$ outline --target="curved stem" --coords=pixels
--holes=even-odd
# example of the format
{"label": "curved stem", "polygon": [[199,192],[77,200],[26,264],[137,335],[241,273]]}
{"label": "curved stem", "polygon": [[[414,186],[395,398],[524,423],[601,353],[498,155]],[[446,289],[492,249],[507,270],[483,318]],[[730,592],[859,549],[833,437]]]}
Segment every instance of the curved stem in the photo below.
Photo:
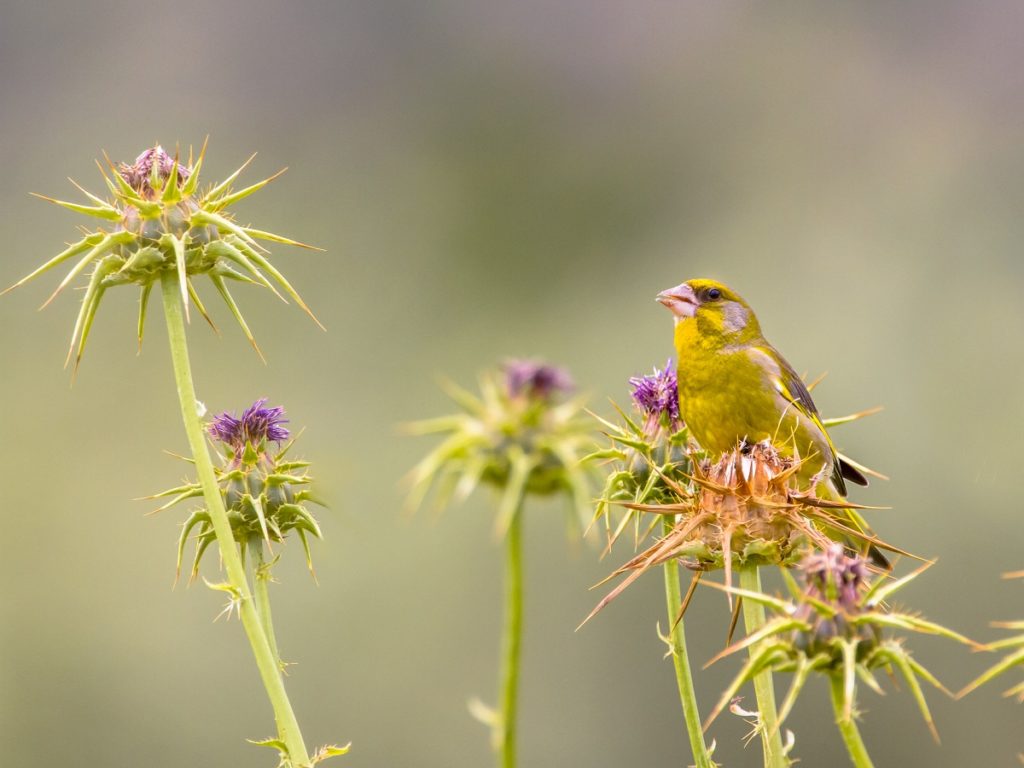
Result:
{"label": "curved stem", "polygon": [[[790,763],[784,752],[778,718],[772,674],[770,670],[763,670],[754,677],[755,694],[757,699],[765,768],[786,768]],[[749,636],[765,625],[766,619],[764,605],[753,600],[743,600],[742,605],[746,631]],[[758,567],[754,565],[746,565],[739,568],[740,585],[742,589],[761,593],[761,583]],[[758,643],[750,647],[750,656],[754,656],[758,649]]]}
{"label": "curved stem", "polygon": [[[678,563],[673,559],[663,564],[668,618],[670,630],[669,639],[683,713],[691,747],[697,768],[713,768],[714,764],[706,746],[687,651],[683,619],[677,621],[681,608],[681,592]],[[673,525],[670,517],[666,516],[663,521],[663,530],[666,535],[672,531]]]}
{"label": "curved stem", "polygon": [[521,648],[523,604],[522,539],[522,525],[523,511],[521,503],[511,521],[506,537],[506,550],[504,624],[502,646],[502,662],[500,678],[501,692],[500,732],[498,736],[499,764],[502,768],[514,768],[516,761],[516,723],[519,665]]}
{"label": "curved stem", "polygon": [[291,763],[296,767],[309,765],[309,760],[297,721],[284,688],[277,661],[262,627],[245,574],[241,558],[233,536],[204,435],[192,378],[178,284],[174,272],[166,271],[161,278],[162,296],[170,347],[182,416],[208,512],[216,534],[222,560],[234,597],[238,602],[241,619],[275,715],[280,738],[286,745]]}
{"label": "curved stem", "polygon": [[830,680],[830,686],[831,696],[836,717],[836,722],[848,751],[853,765],[857,768],[873,768],[873,765],[852,714],[848,720],[844,720],[844,701],[843,680],[841,675],[831,675]]}

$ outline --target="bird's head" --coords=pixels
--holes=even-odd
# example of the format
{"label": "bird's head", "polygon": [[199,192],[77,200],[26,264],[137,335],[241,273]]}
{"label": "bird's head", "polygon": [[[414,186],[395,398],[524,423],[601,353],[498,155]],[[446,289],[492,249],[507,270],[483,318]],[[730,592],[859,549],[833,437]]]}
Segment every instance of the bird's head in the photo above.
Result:
{"label": "bird's head", "polygon": [[757,319],[749,305],[736,293],[726,285],[709,279],[693,279],[658,294],[656,299],[673,313],[677,325],[688,320],[693,320],[702,336],[720,338],[730,343],[737,343],[760,337],[761,333]]}

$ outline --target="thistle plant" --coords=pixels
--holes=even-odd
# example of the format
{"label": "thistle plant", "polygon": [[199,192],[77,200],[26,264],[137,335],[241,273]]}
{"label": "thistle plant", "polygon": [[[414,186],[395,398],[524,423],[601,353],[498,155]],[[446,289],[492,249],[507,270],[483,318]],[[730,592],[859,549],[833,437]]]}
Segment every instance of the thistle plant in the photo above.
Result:
{"label": "thistle plant", "polygon": [[[321,528],[305,502],[320,504],[310,489],[309,462],[290,458],[289,454],[295,442],[285,425],[286,421],[283,407],[266,408],[266,399],[259,399],[237,417],[227,412],[215,416],[207,426],[207,432],[218,450],[219,465],[215,470],[234,538],[243,560],[248,557],[266,574],[256,580],[257,589],[268,581],[270,564],[266,563],[264,547],[272,556],[274,545],[282,543],[293,530],[300,539],[311,574],[313,569],[308,537],[322,538]],[[208,509],[202,508],[193,511],[183,524],[178,546],[176,571],[179,575],[188,541],[194,537],[196,544],[189,580],[197,577],[203,554],[217,540]],[[155,494],[149,499],[170,498],[156,512],[161,512],[185,501],[204,496],[199,482],[190,482]],[[269,622],[265,622],[268,638],[275,645]]]}
{"label": "thistle plant", "polygon": [[[791,565],[806,547],[826,548],[839,536],[859,547],[878,546],[901,552],[851,524],[851,512],[857,505],[820,498],[802,489],[797,477],[801,463],[780,453],[771,443],[741,444],[714,462],[688,445],[689,436],[679,417],[674,368],[670,362],[651,376],[630,379],[636,420],[620,410],[621,424],[601,420],[613,446],[590,457],[612,462],[598,510],[614,541],[630,519],[639,532],[646,516],[655,520],[643,532],[651,533],[662,523],[656,541],[615,570],[608,578],[624,577],[597,605],[588,618],[599,612],[649,569],[661,564],[665,571],[671,633],[668,640],[676,666],[678,684],[693,750],[700,765],[703,740],[682,629],[683,614],[703,573],[723,568],[730,586],[734,569],[739,571],[742,588],[760,593],[759,567]],[[767,668],[755,680],[760,716],[767,727],[762,731],[766,765],[786,765],[786,753],[777,724],[774,688]],[[736,601],[730,635],[741,607],[748,634],[756,634],[766,621],[762,605],[755,602]],[[693,574],[686,596],[680,601],[679,565]],[[612,505],[629,510],[616,525],[610,524]],[[864,414],[831,421],[843,424]]]}
{"label": "thistle plant", "polygon": [[862,557],[849,555],[841,544],[833,543],[823,550],[807,552],[798,567],[803,582],[799,585],[787,569],[781,571],[791,596],[788,600],[745,589],[724,586],[728,593],[771,610],[776,615],[757,631],[719,653],[708,665],[744,649],[756,649],[721,697],[707,722],[711,724],[746,682],[753,680],[764,669],[793,674],[793,678],[778,714],[778,721],[770,726],[762,720],[759,727],[778,729],[788,716],[811,673],[821,674],[828,678],[836,721],[853,765],[862,768],[873,765],[857,726],[857,685],[865,685],[881,695],[883,690],[874,673],[880,670],[902,676],[935,740],[938,736],[921,685],[922,680],[948,694],[940,682],[908,652],[903,638],[890,636],[891,630],[937,635],[976,647],[975,643],[964,636],[912,613],[889,609],[885,602],[929,567],[931,562],[898,580],[881,575],[870,581],[868,564]]}
{"label": "thistle plant", "polygon": [[448,382],[443,386],[462,412],[409,425],[409,433],[420,435],[444,435],[444,439],[412,471],[409,504],[413,510],[421,504],[432,486],[435,490],[434,506],[441,509],[454,500],[465,500],[479,484],[494,487],[499,492],[494,534],[504,539],[506,550],[504,616],[500,680],[501,702],[497,712],[476,701],[470,705],[474,714],[491,728],[492,745],[501,768],[512,768],[516,763],[518,681],[523,617],[523,581],[522,536],[524,505],[528,496],[566,495],[570,502],[570,515],[577,517],[584,527],[589,519],[591,504],[587,478],[580,465],[584,447],[590,444],[591,421],[582,414],[582,400],[567,397],[574,385],[563,369],[527,360],[507,361],[502,371],[487,372],[479,378],[479,396]]}
{"label": "thistle plant", "polygon": [[257,353],[264,358],[226,282],[230,281],[261,285],[283,299],[278,287],[319,323],[294,288],[272,264],[258,241],[269,241],[307,248],[313,247],[278,235],[236,223],[227,208],[263,188],[284,171],[237,191],[232,186],[255,155],[224,180],[203,191],[198,186],[206,149],[206,142],[193,165],[191,149],[187,163],[169,155],[158,145],[141,153],[133,163],[116,166],[107,158],[109,172],[97,163],[111,197],[102,198],[71,182],[94,206],[37,196],[65,208],[107,222],[108,226],[85,232],[83,237],[8,288],[7,292],[73,259],[77,259],[42,307],[47,306],[83,272],[92,268],[71,337],[66,364],[73,358],[76,371],[81,361],[95,316],[108,288],[133,284],[141,287],[137,333],[141,348],[150,293],[155,285],[173,282],[188,319],[190,301],[209,324],[214,325],[196,290],[193,279],[201,274],[207,276]]}
{"label": "thistle plant", "polygon": [[[643,521],[640,506],[660,510],[644,535],[658,525],[659,518],[664,536],[672,530],[676,514],[673,506],[689,480],[691,465],[687,451],[688,435],[679,415],[675,367],[670,360],[662,370],[654,368],[653,375],[630,378],[631,397],[637,419],[616,407],[622,422],[618,424],[597,417],[611,441],[610,448],[590,454],[586,461],[604,463],[610,467],[603,491],[597,503],[596,518],[605,522],[609,549],[630,522],[634,524],[636,541],[640,540]],[[692,752],[698,768],[709,768],[715,765],[704,737],[687,649],[683,614],[697,580],[683,600],[677,561],[667,558],[663,563],[669,634],[665,639],[672,657],[684,719]],[[625,583],[598,605],[584,621],[588,621],[629,584]],[[611,522],[613,505],[625,505],[630,511],[616,523]]]}
{"label": "thistle plant", "polygon": [[[332,746],[309,756],[285,688],[276,651],[246,573],[235,532],[251,529],[251,520],[240,528],[239,517],[229,517],[227,505],[249,503],[259,525],[260,542],[269,542],[289,528],[286,518],[297,499],[292,483],[272,481],[273,472],[265,474],[271,459],[241,448],[240,464],[215,470],[204,436],[201,409],[195,391],[187,347],[186,326],[190,304],[212,324],[193,283],[196,276],[207,275],[254,348],[254,339],[225,281],[258,284],[283,299],[280,289],[312,316],[311,312],[285,277],[272,265],[260,241],[309,247],[288,238],[237,223],[227,208],[267,185],[277,175],[237,190],[232,186],[251,159],[223,181],[202,191],[198,180],[206,151],[206,143],[193,163],[191,150],[187,163],[156,146],[144,152],[131,164],[99,166],[110,196],[104,199],[73,183],[93,205],[45,199],[104,222],[12,286],[17,287],[73,259],[77,258],[45,305],[88,270],[89,274],[66,360],[79,365],[99,306],[107,290],[120,285],[138,285],[141,290],[137,335],[141,345],[149,298],[155,285],[160,288],[181,412],[205,505],[204,516],[197,520],[201,548],[217,541],[227,582],[214,586],[228,593],[240,616],[277,722],[278,736],[265,742],[281,751],[283,765],[300,768],[339,752]],[[243,477],[247,481],[262,477],[264,486],[232,486]],[[294,528],[309,533],[316,523],[294,524]],[[276,507],[277,517],[267,517],[267,508],[282,500]]]}

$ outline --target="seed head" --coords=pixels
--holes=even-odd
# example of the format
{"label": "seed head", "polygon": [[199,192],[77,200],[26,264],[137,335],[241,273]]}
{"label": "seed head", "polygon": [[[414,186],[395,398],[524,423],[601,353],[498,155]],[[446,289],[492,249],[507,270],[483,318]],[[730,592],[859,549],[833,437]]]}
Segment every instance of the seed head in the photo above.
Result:
{"label": "seed head", "polygon": [[839,516],[851,508],[846,503],[821,501],[800,491],[796,474],[799,465],[791,458],[783,456],[767,441],[748,446],[743,443],[714,463],[706,459],[692,464],[693,474],[682,483],[667,480],[667,499],[654,502],[617,501],[623,506],[638,513],[672,516],[675,521],[672,531],[619,567],[609,578],[627,575],[598,605],[592,614],[600,610],[651,567],[675,559],[697,573],[724,568],[727,584],[731,586],[733,569],[738,566],[791,565],[800,557],[807,545],[825,551],[834,543],[825,532],[840,530],[858,547],[870,543],[898,551],[883,542],[848,528]]}

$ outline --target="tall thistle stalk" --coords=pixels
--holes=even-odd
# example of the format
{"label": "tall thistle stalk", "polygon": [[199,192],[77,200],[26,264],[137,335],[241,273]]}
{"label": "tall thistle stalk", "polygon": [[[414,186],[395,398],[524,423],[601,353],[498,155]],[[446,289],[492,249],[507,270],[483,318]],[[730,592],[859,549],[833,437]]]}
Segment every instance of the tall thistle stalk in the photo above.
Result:
{"label": "tall thistle stalk", "polygon": [[523,617],[523,572],[522,534],[525,499],[531,495],[565,494],[583,526],[589,518],[590,499],[587,480],[579,466],[583,446],[589,442],[590,421],[582,416],[580,399],[565,399],[573,384],[562,369],[529,361],[509,361],[502,373],[490,372],[480,377],[480,396],[448,383],[447,391],[463,412],[409,425],[408,432],[421,435],[440,434],[446,438],[413,469],[409,506],[415,510],[433,485],[436,489],[434,505],[441,509],[454,499],[463,500],[481,483],[495,487],[499,494],[494,528],[496,537],[505,541],[505,598],[499,678],[499,709],[492,709],[475,700],[471,704],[471,712],[491,729],[491,742],[499,768],[514,768],[517,763],[517,713]]}
{"label": "tall thistle stalk", "polygon": [[[74,184],[89,199],[90,205],[47,199],[65,208],[108,222],[108,227],[91,231],[11,287],[16,287],[71,260],[76,260],[46,304],[87,270],[91,270],[71,338],[66,364],[73,361],[77,373],[101,299],[111,286],[138,285],[141,289],[137,340],[142,343],[148,304],[154,286],[159,286],[167,328],[179,405],[199,482],[157,495],[173,497],[166,507],[186,499],[202,497],[206,508],[193,513],[184,529],[178,555],[189,532],[199,528],[195,570],[204,549],[216,541],[227,582],[210,586],[229,594],[229,609],[237,609],[279,728],[277,738],[262,743],[280,750],[283,764],[300,768],[344,752],[345,748],[325,747],[310,756],[285,689],[269,616],[269,602],[257,601],[243,565],[245,516],[256,510],[266,539],[280,541],[288,529],[297,527],[305,545],[305,532],[319,536],[319,529],[289,486],[302,477],[280,475],[280,466],[260,452],[269,435],[247,434],[246,441],[231,446],[234,452],[256,451],[255,464],[231,464],[218,470],[211,459],[194,385],[187,345],[186,327],[191,305],[213,326],[196,290],[194,278],[207,275],[251,345],[260,353],[253,336],[228,287],[227,281],[260,285],[282,298],[282,292],[308,312],[308,308],[284,276],[271,264],[259,240],[308,247],[278,235],[237,224],[226,209],[265,186],[277,175],[235,191],[232,185],[249,161],[219,184],[201,192],[198,185],[206,144],[196,159],[185,162],[157,146],[145,151],[131,164],[99,166],[111,197],[104,199]],[[232,501],[231,481],[261,462],[261,481]],[[254,405],[257,423],[266,423],[268,415]],[[267,518],[265,509],[271,506],[283,515]],[[288,503],[280,503],[281,494],[290,495]]]}
{"label": "tall thistle stalk", "polygon": [[[763,669],[754,675],[753,681],[758,708],[758,718],[762,736],[763,756],[765,768],[785,768],[790,764],[784,751],[778,717],[773,677],[770,669]],[[763,628],[766,622],[764,606],[754,600],[743,600],[742,605],[745,629],[748,637],[757,635]],[[761,581],[758,565],[752,564],[739,567],[739,580],[741,588],[751,592],[761,593]],[[759,652],[758,646],[750,645],[750,654],[753,659]]]}

